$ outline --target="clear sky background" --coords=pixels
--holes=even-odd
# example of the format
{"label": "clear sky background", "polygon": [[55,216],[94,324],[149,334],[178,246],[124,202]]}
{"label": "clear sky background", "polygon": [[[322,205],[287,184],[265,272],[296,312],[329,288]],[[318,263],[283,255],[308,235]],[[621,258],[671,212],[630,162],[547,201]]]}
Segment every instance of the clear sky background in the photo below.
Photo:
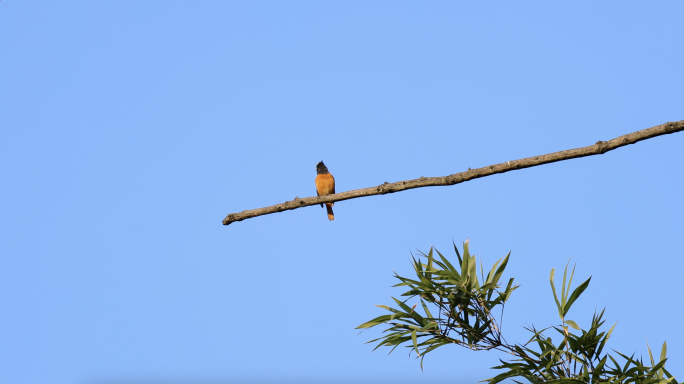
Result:
{"label": "clear sky background", "polygon": [[594,311],[606,308],[607,325],[619,321],[609,347],[625,353],[647,354],[645,337],[657,350],[668,341],[671,373],[684,376],[684,342],[682,300],[684,189],[684,132],[660,137],[598,156],[561,162],[484,178],[456,186],[428,188],[341,202],[335,205],[336,221],[328,222],[324,209],[314,206],[222,226],[221,220],[230,213],[314,195],[315,164],[324,159],[342,191],[425,176],[442,176],[482,166],[577,147],[684,118],[684,1],[377,1],[299,2],[298,1],[2,1],[0,8],[0,384],[54,384],[275,382],[471,383],[494,376],[500,355],[446,346],[427,356],[424,372],[405,349],[372,351],[364,342],[379,335],[376,330],[357,334],[356,326],[383,313],[372,304],[391,304],[390,295],[398,295],[391,272],[410,274],[409,252],[435,246],[452,256],[451,243],[471,239],[471,249],[489,265],[512,250],[507,275],[522,285],[506,307],[504,331],[509,341],[526,342],[525,324],[544,327],[558,323],[548,280],[550,269],[577,260],[576,283],[593,275],[592,284],[568,316],[586,327]]}

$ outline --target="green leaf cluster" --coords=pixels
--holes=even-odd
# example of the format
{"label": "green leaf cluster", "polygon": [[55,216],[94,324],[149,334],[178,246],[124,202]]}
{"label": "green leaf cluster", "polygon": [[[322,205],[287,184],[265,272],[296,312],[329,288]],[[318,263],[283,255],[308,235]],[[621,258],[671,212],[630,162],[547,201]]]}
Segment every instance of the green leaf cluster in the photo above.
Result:
{"label": "green leaf cluster", "polygon": [[[666,360],[666,344],[664,342],[659,362],[655,364],[649,345],[648,348],[652,364],[648,367],[643,361],[616,351],[623,363],[621,366],[611,354],[601,354],[616,325],[615,323],[607,332],[599,331],[604,323],[603,317],[605,310],[593,315],[588,331],[583,329],[575,322],[565,318],[572,305],[587,288],[592,278],[586,280],[570,293],[575,267],[567,280],[568,263],[564,271],[560,299],[557,294],[554,279],[555,268],[550,272],[550,282],[561,325],[544,329],[539,331],[532,327],[525,328],[533,334],[529,341],[523,345],[516,345],[507,351],[518,358],[508,362],[501,361],[502,364],[493,368],[505,371],[491,379],[484,380],[492,384],[497,383],[509,378],[523,378],[532,383],[608,383],[663,384],[670,383],[677,384],[676,380],[664,367]],[[560,335],[560,342],[554,343],[553,339],[543,334],[551,328]],[[570,333],[569,327],[581,332],[581,334]]]}
{"label": "green leaf cluster", "polygon": [[527,328],[534,336],[524,345],[515,345],[510,353],[518,358],[511,361],[501,361],[501,365],[492,367],[505,372],[484,381],[493,384],[511,378],[521,378],[533,383],[615,383],[655,384],[678,383],[675,379],[664,367],[666,360],[666,343],[663,344],[660,360],[655,364],[649,347],[651,358],[651,366],[646,365],[642,359],[636,359],[616,351],[622,361],[622,366],[616,358],[608,354],[602,354],[603,349],[613,330],[614,326],[606,333],[598,330],[604,324],[603,311],[599,314],[594,314],[589,330],[581,330],[581,335],[566,332],[562,327],[551,327],[561,335],[559,344],[543,333],[548,329],[538,331],[533,328]]}
{"label": "green leaf cluster", "polygon": [[[663,344],[659,360],[655,361],[649,345],[650,366],[642,360],[616,351],[617,358],[603,351],[616,323],[607,331],[602,331],[604,310],[593,315],[588,329],[583,329],[574,321],[566,318],[572,306],[590,284],[591,277],[571,291],[575,268],[567,276],[569,261],[565,268],[559,296],[554,282],[555,268],[551,270],[550,282],[560,321],[560,325],[538,330],[533,327],[525,327],[533,336],[524,344],[509,344],[500,332],[504,306],[516,287],[511,277],[504,289],[500,281],[508,263],[510,254],[496,262],[485,277],[483,267],[469,251],[469,242],[465,241],[462,255],[454,243],[454,250],[459,262],[455,267],[436,248],[411,259],[416,277],[410,278],[394,275],[401,282],[393,286],[409,288],[402,294],[403,300],[392,297],[396,306],[376,305],[390,313],[377,317],[358,326],[359,330],[384,325],[383,336],[367,342],[377,342],[374,350],[383,346],[391,347],[390,353],[401,344],[421,358],[421,369],[426,354],[444,345],[454,344],[474,350],[499,350],[514,357],[509,361],[500,360],[502,365],[492,367],[503,372],[485,382],[495,384],[507,379],[524,379],[534,384],[542,383],[679,384],[665,368],[667,345]],[[418,301],[412,306],[406,303],[414,298]],[[555,340],[545,333],[558,335]],[[494,316],[494,312],[500,312],[499,317]]]}
{"label": "green leaf cluster", "polygon": [[[443,345],[454,344],[477,350],[492,349],[501,343],[500,321],[493,314],[497,307],[501,307],[501,315],[505,303],[516,288],[511,277],[505,289],[501,289],[500,281],[509,259],[510,254],[496,262],[485,277],[481,262],[479,266],[480,277],[478,278],[478,263],[475,256],[470,254],[468,240],[463,245],[462,256],[454,243],[454,250],[460,262],[455,266],[436,249],[431,248],[427,254],[422,252],[418,257],[412,256],[412,262],[416,277],[412,278],[402,277],[395,273],[395,277],[401,282],[394,287],[409,287],[401,296],[407,297],[403,300],[392,297],[397,307],[376,305],[390,313],[375,318],[358,326],[357,329],[371,328],[382,324],[390,326],[385,330],[386,335],[368,342],[378,342],[375,349],[384,346],[392,347],[390,353],[398,346],[404,343],[416,353],[422,359],[428,353]],[[411,307],[406,302],[417,297],[419,301]],[[415,310],[419,303],[421,308]]]}

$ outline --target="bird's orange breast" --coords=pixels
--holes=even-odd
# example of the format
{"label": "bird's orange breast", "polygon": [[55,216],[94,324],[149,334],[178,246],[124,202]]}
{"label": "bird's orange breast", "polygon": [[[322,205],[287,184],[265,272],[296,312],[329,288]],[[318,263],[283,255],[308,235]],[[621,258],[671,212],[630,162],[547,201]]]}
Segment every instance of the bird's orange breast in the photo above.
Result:
{"label": "bird's orange breast", "polygon": [[318,174],[315,180],[316,188],[319,195],[335,194],[335,181],[333,176],[329,173],[325,174]]}

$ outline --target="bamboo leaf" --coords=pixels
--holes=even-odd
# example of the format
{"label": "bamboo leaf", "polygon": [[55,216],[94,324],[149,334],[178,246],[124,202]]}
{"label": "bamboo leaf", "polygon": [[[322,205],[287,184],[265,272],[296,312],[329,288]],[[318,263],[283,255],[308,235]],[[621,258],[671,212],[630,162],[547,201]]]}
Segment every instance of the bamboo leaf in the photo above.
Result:
{"label": "bamboo leaf", "polygon": [[651,364],[652,367],[653,365],[654,367],[655,363],[652,352],[649,345],[647,340],[646,339],[647,345],[647,349],[648,351]]}
{"label": "bamboo leaf", "polygon": [[495,271],[498,265],[501,261],[501,259],[497,260],[488,273],[485,283],[486,284],[493,282],[493,278],[495,274]]}
{"label": "bamboo leaf", "polygon": [[[666,340],[663,344],[662,349],[661,347],[660,361],[662,361],[666,360],[667,348]],[[663,379],[664,371],[664,369],[660,369],[658,373],[658,379]]]}
{"label": "bamboo leaf", "polygon": [[416,333],[416,329],[411,332],[411,338],[413,342],[414,348],[418,356],[420,356],[420,352],[418,348]]}
{"label": "bamboo leaf", "polygon": [[558,310],[559,317],[562,319],[563,317],[563,309],[558,299],[554,282],[555,268],[552,268],[549,279],[552,290],[554,297]]}
{"label": "bamboo leaf", "polygon": [[564,271],[562,283],[562,287],[561,300],[561,304],[563,307],[565,306],[567,297],[566,296],[566,284],[567,268],[569,264],[570,260],[569,259],[568,264],[565,268]]}
{"label": "bamboo leaf", "polygon": [[421,297],[421,301],[420,299],[423,308],[426,314],[429,318],[433,318],[433,316],[429,310],[427,306]]}
{"label": "bamboo leaf", "polygon": [[407,312],[408,312],[407,316],[412,318],[418,322],[421,326],[424,326],[427,321],[419,314],[418,313],[414,311],[404,303],[393,297],[392,297],[399,306]]}
{"label": "bamboo leaf", "polygon": [[574,321],[570,320],[565,320],[565,323],[569,325],[571,327],[576,330],[581,330],[581,329]]}
{"label": "bamboo leaf", "polygon": [[588,286],[590,282],[591,278],[591,277],[577,287],[570,296],[567,302],[567,303],[564,307],[563,317],[567,314],[572,305],[582,293]]}
{"label": "bamboo leaf", "polygon": [[511,252],[509,251],[507,255],[503,260],[501,264],[497,270],[492,280],[495,283],[499,281],[508,263]]}
{"label": "bamboo leaf", "polygon": [[594,370],[592,376],[592,382],[598,382],[600,379],[600,377],[603,373],[603,368],[607,360],[608,356],[605,356],[599,363]]}
{"label": "bamboo leaf", "polygon": [[456,243],[452,241],[453,247],[459,261],[459,265],[462,264],[462,259],[457,247],[455,244]]}
{"label": "bamboo leaf", "polygon": [[380,324],[382,324],[393,319],[393,315],[383,315],[375,318],[356,327],[355,329],[359,329],[370,328]]}

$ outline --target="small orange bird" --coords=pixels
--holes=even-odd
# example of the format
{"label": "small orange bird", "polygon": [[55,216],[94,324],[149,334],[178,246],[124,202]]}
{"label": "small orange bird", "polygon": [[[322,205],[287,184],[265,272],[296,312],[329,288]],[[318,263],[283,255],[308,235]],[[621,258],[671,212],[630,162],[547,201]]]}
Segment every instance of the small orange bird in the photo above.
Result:
{"label": "small orange bird", "polygon": [[[329,172],[325,165],[321,160],[316,167],[317,171],[317,175],[315,181],[316,188],[318,197],[319,196],[331,194],[335,194],[335,180],[333,176]],[[328,219],[331,221],[334,220],[334,214],[332,209],[333,203],[325,203],[327,210]],[[323,204],[320,205],[323,207]]]}

